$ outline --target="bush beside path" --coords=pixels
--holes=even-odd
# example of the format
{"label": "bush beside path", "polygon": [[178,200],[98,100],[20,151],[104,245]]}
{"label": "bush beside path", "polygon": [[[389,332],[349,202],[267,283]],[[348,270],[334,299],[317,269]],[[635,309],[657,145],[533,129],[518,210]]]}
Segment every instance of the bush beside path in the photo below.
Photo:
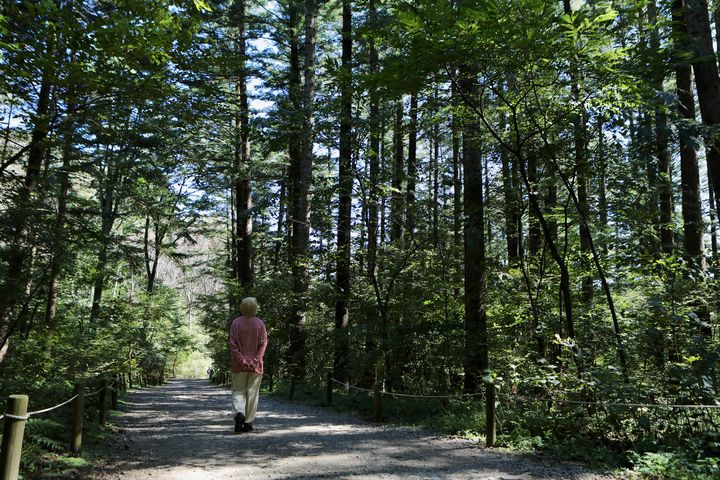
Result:
{"label": "bush beside path", "polygon": [[471,440],[441,437],[420,429],[375,424],[316,407],[289,403],[266,397],[261,398],[254,432],[234,435],[228,390],[211,385],[205,380],[174,380],[161,387],[137,391],[129,397],[130,411],[117,419],[122,432],[107,462],[82,475],[85,480],[136,480],[154,478],[166,480],[218,480],[243,478],[292,480],[322,478],[357,479],[437,479],[442,478],[502,480],[530,479],[605,480],[613,477],[589,471],[576,464],[559,462],[537,456],[483,448]]}

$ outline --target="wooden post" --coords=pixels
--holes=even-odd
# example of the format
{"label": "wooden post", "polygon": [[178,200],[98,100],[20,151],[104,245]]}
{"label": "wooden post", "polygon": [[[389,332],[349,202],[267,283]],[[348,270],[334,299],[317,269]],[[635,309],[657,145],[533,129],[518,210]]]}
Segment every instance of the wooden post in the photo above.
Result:
{"label": "wooden post", "polygon": [[376,421],[382,421],[383,417],[382,396],[382,381],[384,370],[384,362],[381,358],[375,365],[375,378],[373,390],[374,392],[374,405],[373,409],[374,413],[374,417]]}
{"label": "wooden post", "polygon": [[108,411],[107,404],[107,397],[108,383],[107,379],[103,379],[101,384],[101,388],[99,396],[98,424],[103,425],[107,422],[107,415]]}
{"label": "wooden post", "polygon": [[114,384],[111,388],[111,406],[112,410],[118,410],[118,393],[120,382],[120,376],[116,374]]}
{"label": "wooden post", "polygon": [[328,372],[327,376],[326,391],[326,399],[327,405],[332,405],[333,395],[333,386],[334,388],[332,377],[332,372]]}
{"label": "wooden post", "polygon": [[380,382],[376,381],[373,388],[374,392],[374,409],[373,407],[374,415],[374,419],[377,421],[382,421],[383,419],[382,394],[382,390]]}
{"label": "wooden post", "polygon": [[495,404],[496,399],[495,392],[495,385],[490,382],[486,382],[486,447],[494,447],[496,440]]}
{"label": "wooden post", "polygon": [[[4,426],[2,442],[0,449],[0,478],[7,480],[15,480],[18,478],[24,431],[26,420],[13,419],[5,417],[4,422]],[[26,416],[29,398],[25,395],[11,395],[8,397],[6,413],[12,415],[21,417]]]}
{"label": "wooden post", "polygon": [[76,383],[74,389],[74,395],[78,396],[72,403],[71,426],[70,451],[73,453],[79,453],[81,449],[82,445],[83,417],[85,387],[84,383]]}

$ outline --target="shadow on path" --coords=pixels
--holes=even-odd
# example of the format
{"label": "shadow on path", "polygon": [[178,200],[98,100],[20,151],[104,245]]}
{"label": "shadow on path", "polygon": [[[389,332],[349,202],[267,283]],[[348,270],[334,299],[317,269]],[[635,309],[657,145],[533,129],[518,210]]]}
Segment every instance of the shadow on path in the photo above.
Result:
{"label": "shadow on path", "polygon": [[286,479],[341,478],[347,479],[376,478],[468,478],[501,480],[530,479],[596,480],[610,478],[589,472],[573,464],[550,463],[534,457],[483,449],[468,440],[440,438],[426,432],[410,428],[375,425],[343,415],[304,405],[291,404],[264,397],[260,399],[258,417],[254,423],[255,432],[234,435],[228,389],[215,387],[203,380],[174,380],[165,386],[134,392],[128,401],[131,412],[117,419],[125,432],[124,445],[110,464],[93,472],[86,479],[118,479],[129,480],[155,478],[172,480],[258,478]]}

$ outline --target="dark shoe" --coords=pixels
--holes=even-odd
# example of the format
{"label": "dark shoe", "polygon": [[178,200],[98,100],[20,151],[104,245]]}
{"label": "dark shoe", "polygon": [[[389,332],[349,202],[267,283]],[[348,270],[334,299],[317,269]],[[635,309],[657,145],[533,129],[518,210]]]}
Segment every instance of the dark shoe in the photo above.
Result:
{"label": "dark shoe", "polygon": [[235,423],[234,432],[236,433],[240,433],[244,431],[245,420],[245,416],[241,413],[237,413],[235,416]]}
{"label": "dark shoe", "polygon": [[242,432],[249,432],[253,431],[253,428],[251,423],[246,423],[243,425]]}

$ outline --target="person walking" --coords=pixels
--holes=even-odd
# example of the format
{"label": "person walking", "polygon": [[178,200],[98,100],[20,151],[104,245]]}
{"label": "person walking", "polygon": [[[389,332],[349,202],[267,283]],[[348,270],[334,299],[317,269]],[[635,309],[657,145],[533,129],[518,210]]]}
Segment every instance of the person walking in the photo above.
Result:
{"label": "person walking", "polygon": [[233,320],[230,330],[229,344],[231,355],[231,370],[232,374],[231,385],[232,407],[235,423],[235,433],[248,432],[253,430],[252,423],[256,416],[259,394],[263,372],[263,360],[267,344],[267,335],[265,326],[263,321],[256,317],[258,306],[256,299],[252,297],[245,297],[241,303],[240,308],[242,315]]}

